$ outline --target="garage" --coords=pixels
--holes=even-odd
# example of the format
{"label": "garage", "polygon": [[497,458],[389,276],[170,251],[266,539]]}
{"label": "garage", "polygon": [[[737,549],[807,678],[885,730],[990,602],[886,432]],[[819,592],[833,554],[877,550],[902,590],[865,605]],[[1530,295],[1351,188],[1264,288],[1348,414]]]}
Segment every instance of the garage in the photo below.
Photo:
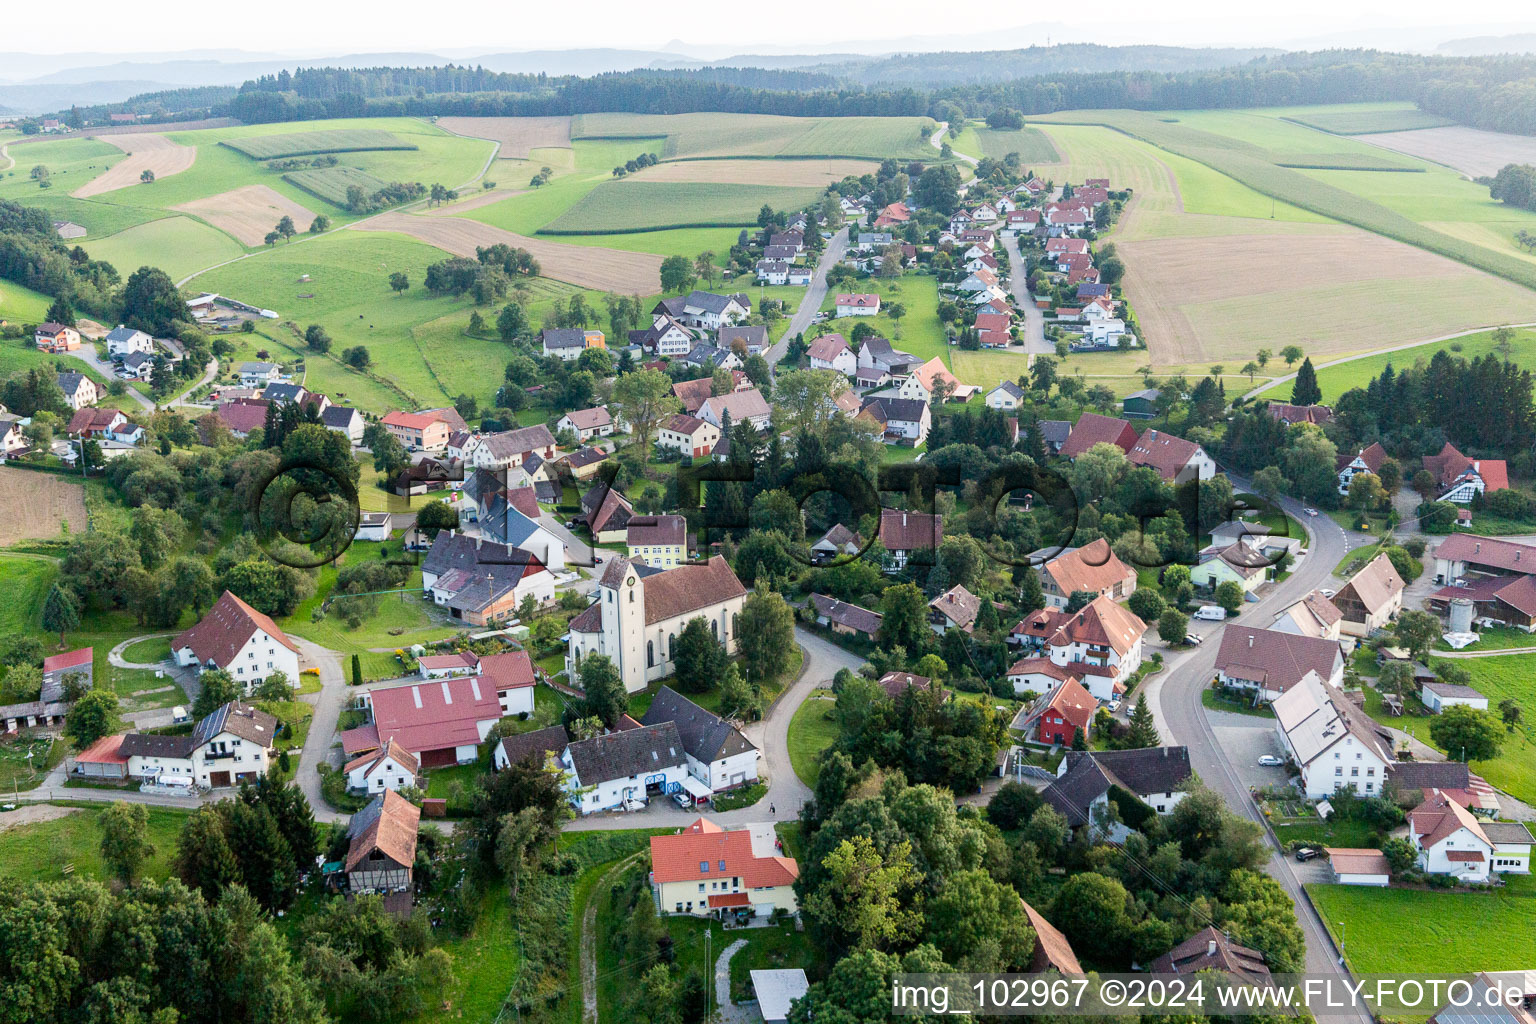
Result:
{"label": "garage", "polygon": [[1326,848],[1334,878],[1338,884],[1386,887],[1390,880],[1390,867],[1384,854],[1379,850],[1364,848]]}

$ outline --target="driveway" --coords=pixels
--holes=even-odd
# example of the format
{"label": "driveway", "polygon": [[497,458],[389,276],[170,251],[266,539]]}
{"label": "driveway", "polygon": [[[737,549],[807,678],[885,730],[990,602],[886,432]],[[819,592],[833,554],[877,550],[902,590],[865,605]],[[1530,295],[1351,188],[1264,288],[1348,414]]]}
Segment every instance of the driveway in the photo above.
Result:
{"label": "driveway", "polygon": [[823,250],[812,279],[801,302],[779,342],[770,347],[764,355],[770,367],[774,367],[784,358],[790,340],[809,329],[813,317],[820,309],[828,290],[827,274],[830,269],[842,259],[848,248],[851,227],[846,225],[828,240]]}
{"label": "driveway", "polygon": [[321,687],[319,693],[304,695],[299,698],[315,706],[309,732],[299,758],[296,780],[318,821],[344,822],[349,815],[331,809],[321,795],[321,782],[318,770],[319,764],[328,763],[337,766],[337,759],[332,757],[332,747],[338,742],[337,727],[341,710],[350,700],[352,695],[346,681],[342,654],[325,648],[298,637],[294,637],[307,668],[318,668]]}
{"label": "driveway", "polygon": [[[744,727],[743,733],[760,749],[759,774],[768,778],[767,793],[754,805],[708,816],[725,827],[744,827],[766,823],[797,820],[801,809],[813,793],[794,773],[787,752],[787,730],[797,708],[819,688],[829,688],[838,669],[846,667],[856,671],[864,660],[822,638],[797,627],[795,640],[806,654],[801,674],[780,696],[761,721]],[[682,827],[698,817],[699,811],[684,811],[669,799],[654,799],[644,811],[595,815],[569,822],[563,827],[568,831],[614,830],[641,827]]]}
{"label": "driveway", "polygon": [[[109,381],[117,380],[116,373],[117,366],[109,360],[104,360],[99,357],[95,343],[83,340],[78,349],[68,352],[67,355],[82,362],[102,375]],[[130,384],[124,393],[134,399],[145,411],[154,411],[155,403],[138,392]]]}
{"label": "driveway", "polygon": [[1027,262],[1021,251],[1016,235],[1012,233],[1004,233],[1002,237],[1010,259],[1009,287],[1017,306],[1024,315],[1025,352],[1030,356],[1054,354],[1054,348],[1045,337],[1043,311],[1037,308],[1027,283]]}

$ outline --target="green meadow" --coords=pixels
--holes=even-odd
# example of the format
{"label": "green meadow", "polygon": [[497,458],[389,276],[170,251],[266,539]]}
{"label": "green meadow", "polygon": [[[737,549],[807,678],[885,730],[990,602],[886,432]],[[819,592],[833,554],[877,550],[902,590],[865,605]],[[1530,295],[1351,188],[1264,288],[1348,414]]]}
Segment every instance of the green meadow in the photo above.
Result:
{"label": "green meadow", "polygon": [[994,130],[981,123],[975,123],[966,127],[957,138],[950,140],[954,150],[970,156],[987,157],[1001,161],[1011,153],[1017,153],[1026,168],[1037,165],[1058,163],[1060,157],[1049,138],[1038,129],[1027,126],[1019,130]]}
{"label": "green meadow", "polygon": [[0,321],[11,319],[27,322],[37,322],[44,316],[52,300],[47,296],[29,289],[10,280],[0,279]]}
{"label": "green meadow", "polygon": [[155,265],[164,270],[175,280],[216,263],[237,257],[247,250],[223,232],[187,216],[172,216],[139,225],[101,239],[83,243],[92,257],[112,263],[124,278],[143,265]]}
{"label": "green meadow", "polygon": [[276,135],[254,135],[227,140],[222,143],[254,159],[263,160],[312,155],[374,150],[408,150],[416,148],[415,144],[380,129],[350,129],[332,130],[323,129]]}
{"label": "green meadow", "polygon": [[775,209],[798,209],[815,202],[822,193],[821,189],[736,184],[632,181],[620,180],[599,185],[554,221],[542,227],[542,234],[611,234],[683,227],[755,227],[760,208],[765,204]]}
{"label": "green meadow", "polygon": [[698,113],[667,115],[599,113],[578,115],[572,119],[571,139],[666,139],[661,155],[666,159],[695,159],[728,156],[822,156],[933,159],[937,153],[920,134],[921,126],[935,124],[926,117],[871,117],[815,118],[725,113]]}

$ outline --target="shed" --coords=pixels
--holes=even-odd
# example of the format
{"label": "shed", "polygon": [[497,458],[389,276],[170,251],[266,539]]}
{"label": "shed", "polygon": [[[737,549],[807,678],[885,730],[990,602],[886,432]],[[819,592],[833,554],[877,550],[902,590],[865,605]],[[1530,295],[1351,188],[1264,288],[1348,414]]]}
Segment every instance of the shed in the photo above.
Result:
{"label": "shed", "polygon": [[1335,880],[1340,884],[1385,887],[1389,882],[1390,870],[1387,859],[1380,850],[1365,848],[1326,848]]}
{"label": "shed", "polygon": [[766,1024],[787,1020],[794,1001],[806,995],[809,985],[804,969],[776,969],[772,970],[750,970],[753,989],[757,997],[761,1015]]}

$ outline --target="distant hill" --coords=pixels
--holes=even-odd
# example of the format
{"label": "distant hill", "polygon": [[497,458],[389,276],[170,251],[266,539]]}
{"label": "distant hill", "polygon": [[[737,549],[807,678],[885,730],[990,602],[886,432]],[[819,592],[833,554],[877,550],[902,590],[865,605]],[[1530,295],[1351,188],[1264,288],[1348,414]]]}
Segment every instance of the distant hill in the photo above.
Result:
{"label": "distant hill", "polygon": [[1190,48],[1155,46],[1106,46],[1095,44],[1066,44],[1054,46],[1034,46],[1023,49],[973,52],[957,51],[901,54],[875,59],[859,58],[843,63],[824,63],[803,68],[843,77],[858,84],[927,87],[1015,80],[1040,75],[1147,71],[1168,72],[1208,70],[1247,63],[1256,58],[1277,55],[1285,51],[1267,48]]}
{"label": "distant hill", "polygon": [[1496,36],[1480,36],[1449,40],[1438,45],[1435,50],[1437,54],[1451,56],[1475,56],[1536,53],[1536,32]]}

